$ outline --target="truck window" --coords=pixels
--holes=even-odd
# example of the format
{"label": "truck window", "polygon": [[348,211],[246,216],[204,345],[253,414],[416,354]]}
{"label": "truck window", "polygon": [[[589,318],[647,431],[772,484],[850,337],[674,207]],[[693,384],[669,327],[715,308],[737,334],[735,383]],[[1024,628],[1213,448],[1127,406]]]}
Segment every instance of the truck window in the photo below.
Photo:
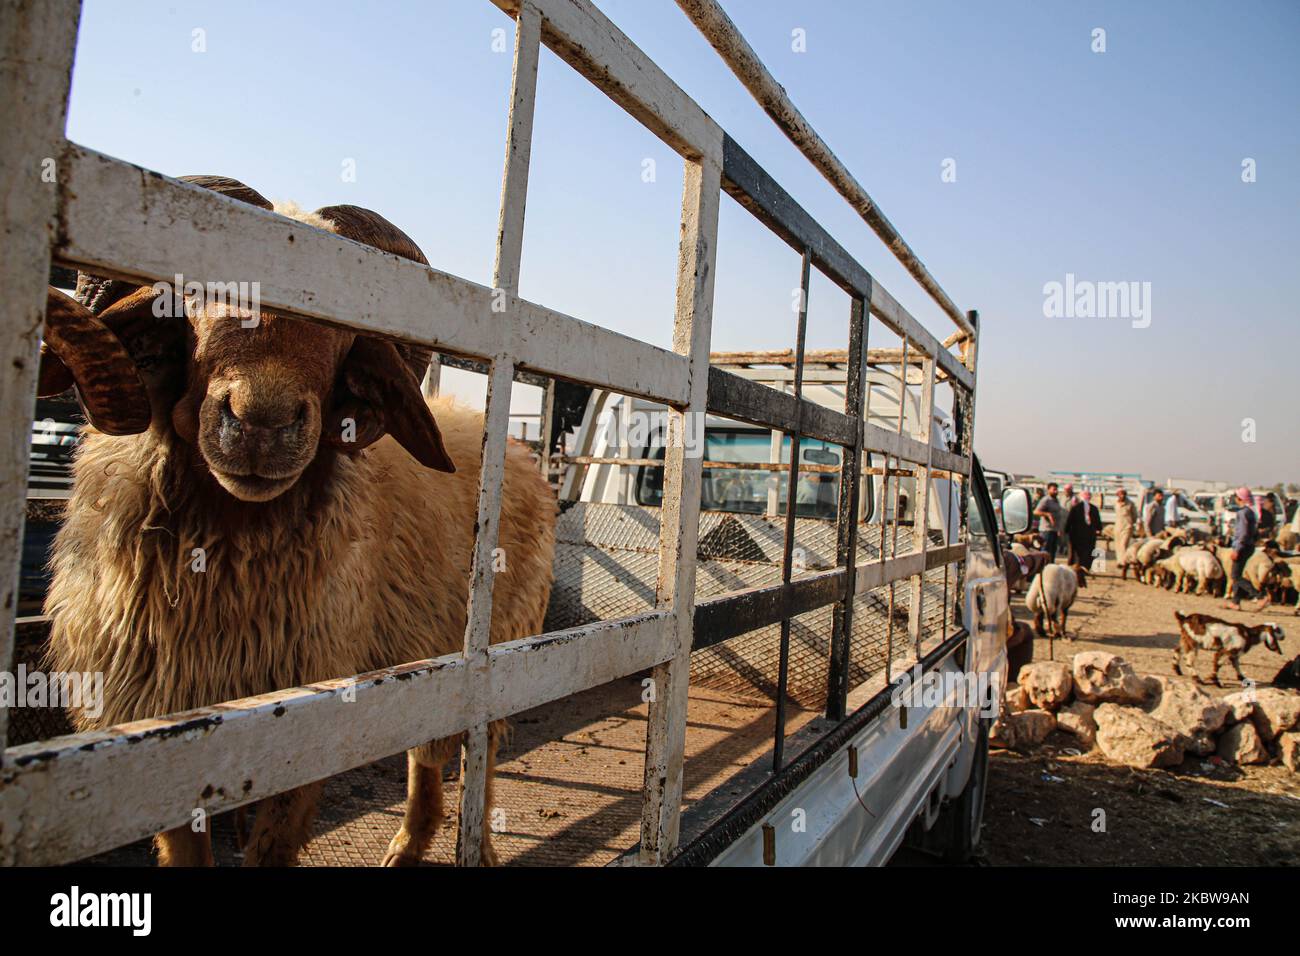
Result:
{"label": "truck window", "polygon": [[969,485],[970,490],[967,499],[967,515],[970,546],[990,551],[994,563],[1001,565],[1000,548],[996,546],[996,519],[988,493],[983,474],[977,459],[972,460],[972,479]]}
{"label": "truck window", "polygon": [[[759,469],[714,467],[703,470],[701,507],[707,510],[757,514],[766,514],[769,489],[776,486],[778,504],[777,514],[785,514],[789,474]],[[801,470],[796,491],[796,512],[797,516],[835,519],[838,507],[839,472],[802,471],[804,465],[839,467],[842,451],[837,445],[814,439],[803,439],[800,444]],[[768,463],[770,455],[770,432],[730,430],[709,430],[705,438],[705,460],[722,463]],[[663,467],[642,466],[639,470],[636,491],[637,504],[649,506],[661,506],[663,494]],[[644,457],[662,460],[665,455],[660,436],[656,435],[650,450]],[[789,463],[791,440],[787,435],[782,441],[781,462]]]}

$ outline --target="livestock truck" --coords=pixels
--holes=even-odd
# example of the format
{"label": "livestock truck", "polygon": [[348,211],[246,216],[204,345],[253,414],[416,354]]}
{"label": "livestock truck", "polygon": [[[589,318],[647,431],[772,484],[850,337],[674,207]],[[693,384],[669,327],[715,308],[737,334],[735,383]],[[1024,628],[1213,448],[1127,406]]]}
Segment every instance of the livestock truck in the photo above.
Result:
{"label": "livestock truck", "polygon": [[[64,128],[79,9],[76,0],[9,0],[17,14],[0,22],[0,50],[26,52],[0,72],[0,96],[10,123],[0,149],[0,176],[22,185],[58,156],[58,181],[12,191],[6,204],[0,349],[9,375],[0,410],[13,454],[0,465],[3,608],[0,672],[39,664],[46,621],[28,605],[13,639],[30,459],[49,470],[50,452],[32,444],[38,346],[29,317],[43,314],[47,282],[66,268],[132,281],[258,281],[262,309],[429,347],[443,359],[487,374],[481,472],[463,651],[95,732],[71,734],[58,707],[0,710],[0,865],[147,862],[149,835],[211,817],[218,862],[237,859],[238,809],[294,787],[330,780],[306,863],[378,862],[403,782],[390,756],[428,740],[464,734],[458,801],[430,857],[473,866],[487,825],[505,862],[665,865],[883,864],[906,842],[962,860],[977,848],[988,768],[988,728],[1000,701],[1010,614],[999,534],[1024,531],[1030,510],[1024,489],[1003,488],[996,509],[974,451],[979,316],[959,309],[848,170],[807,123],[725,14],[710,0],[679,4],[782,130],[885,243],[956,331],[932,332],[590,0],[494,0],[516,31],[495,270],[491,288],[232,201],[66,140]],[[684,172],[673,345],[665,350],[518,296],[539,50],[544,44],[681,156]],[[554,478],[559,498],[555,582],[543,634],[489,645],[502,458],[511,429],[511,392],[536,386],[541,401],[535,423],[539,467]],[[719,203],[734,200],[794,251],[802,294],[788,354],[712,352],[713,295]],[[814,268],[849,296],[842,350],[806,350],[807,292]],[[511,720],[516,738],[499,759],[494,812],[485,814],[487,722]],[[41,521],[57,523],[47,494]]]}

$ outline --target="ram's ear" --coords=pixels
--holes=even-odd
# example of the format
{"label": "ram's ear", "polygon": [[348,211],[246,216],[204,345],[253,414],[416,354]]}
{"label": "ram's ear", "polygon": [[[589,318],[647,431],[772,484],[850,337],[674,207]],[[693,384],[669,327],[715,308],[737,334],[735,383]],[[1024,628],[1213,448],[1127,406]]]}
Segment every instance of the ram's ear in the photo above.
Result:
{"label": "ram's ear", "polygon": [[323,433],[327,441],[346,452],[360,451],[388,432],[420,463],[435,470],[454,472],[455,466],[445,448],[439,428],[421,392],[419,382],[394,345],[387,341],[359,335],[341,367],[335,407]]}
{"label": "ram's ear", "polygon": [[87,308],[51,286],[47,293],[46,324],[38,386],[40,395],[58,394],[75,382],[86,417],[99,430],[110,435],[137,434],[148,429],[152,416],[149,396],[132,356],[110,328]]}

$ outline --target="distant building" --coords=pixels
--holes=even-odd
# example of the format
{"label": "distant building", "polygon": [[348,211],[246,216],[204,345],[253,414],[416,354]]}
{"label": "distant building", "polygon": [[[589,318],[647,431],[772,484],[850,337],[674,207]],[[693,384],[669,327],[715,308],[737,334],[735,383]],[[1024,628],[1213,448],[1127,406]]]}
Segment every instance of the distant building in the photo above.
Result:
{"label": "distant building", "polygon": [[1231,486],[1229,482],[1170,477],[1167,482],[1167,487],[1180,489],[1190,495],[1202,493],[1215,493],[1230,490]]}

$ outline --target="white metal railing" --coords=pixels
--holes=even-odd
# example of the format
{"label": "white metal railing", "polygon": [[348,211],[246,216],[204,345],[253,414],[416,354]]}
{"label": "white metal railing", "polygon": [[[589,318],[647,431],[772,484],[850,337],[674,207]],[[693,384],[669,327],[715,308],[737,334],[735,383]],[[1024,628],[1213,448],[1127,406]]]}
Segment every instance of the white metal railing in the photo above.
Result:
{"label": "white metal railing", "polygon": [[[587,0],[493,0],[518,23],[494,290],[137,168],[65,141],[64,124],[80,6],[79,0],[0,0],[0,106],[9,124],[0,151],[0,204],[7,244],[0,298],[0,407],[6,454],[0,458],[0,577],[7,592],[0,642],[0,670],[9,670],[31,419],[46,282],[52,260],[111,277],[148,281],[173,276],[258,275],[264,308],[406,340],[491,363],[468,622],[463,653],[114,728],[8,748],[0,765],[0,864],[55,863],[74,860],[189,821],[194,807],[217,813],[358,766],[429,740],[465,732],[458,842],[458,862],[477,863],[483,822],[488,722],[651,667],[658,689],[649,709],[640,854],[643,863],[664,863],[678,844],[702,461],[670,439],[666,460],[656,609],[644,614],[496,645],[488,645],[496,532],[512,382],[518,368],[610,389],[668,404],[672,431],[725,394],[708,368],[719,205],[723,188],[769,219],[751,188],[727,174],[729,141],[719,126]],[[517,298],[539,48],[543,42],[679,153],[685,164],[673,350],[664,350]],[[957,390],[974,390],[974,333],[955,356],[819,229],[810,239],[802,219],[782,234],[855,295],[854,341],[865,356],[867,310],[923,356],[925,407],[932,401],[937,366]],[[858,461],[867,448],[915,462],[919,488],[928,468],[968,473],[969,442],[956,454],[932,448],[929,441],[863,423],[860,407],[842,415],[761,386],[766,393],[738,392],[758,401],[753,418],[798,434],[801,422],[837,435]],[[916,589],[926,568],[959,558],[963,546],[930,549],[923,526],[913,531],[919,551],[861,570],[855,592],[910,577]],[[55,183],[40,179],[46,158],[58,169]],[[858,468],[846,468],[855,496]],[[851,556],[843,578],[854,584]]]}

